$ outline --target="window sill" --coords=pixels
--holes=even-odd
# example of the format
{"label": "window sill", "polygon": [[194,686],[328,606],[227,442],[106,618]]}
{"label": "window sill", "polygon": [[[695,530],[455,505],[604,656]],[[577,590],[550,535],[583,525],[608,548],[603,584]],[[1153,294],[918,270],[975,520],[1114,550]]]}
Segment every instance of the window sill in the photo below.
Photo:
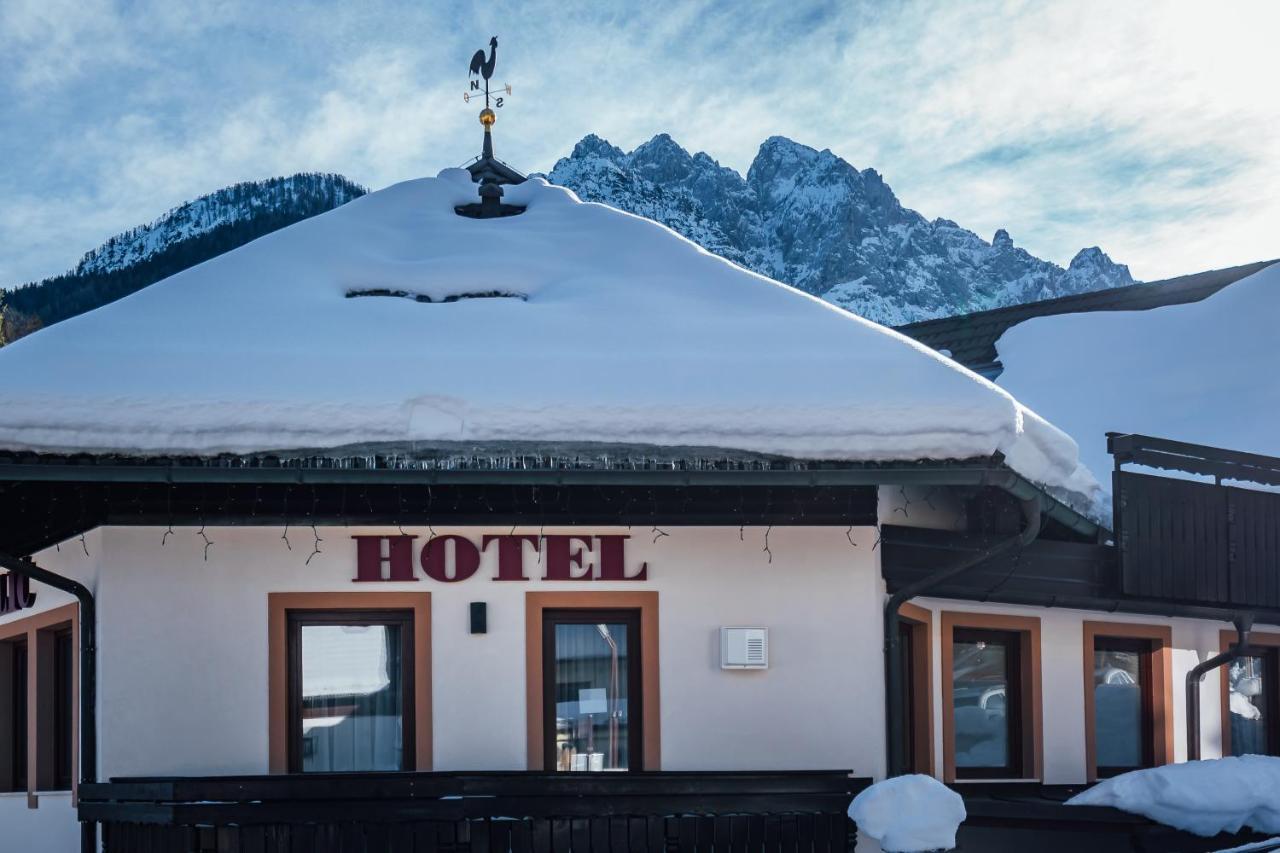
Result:
{"label": "window sill", "polygon": [[957,779],[953,782],[948,784],[962,785],[969,784],[1003,784],[1040,783],[1043,781],[1039,778],[1010,777],[1012,778],[969,778]]}

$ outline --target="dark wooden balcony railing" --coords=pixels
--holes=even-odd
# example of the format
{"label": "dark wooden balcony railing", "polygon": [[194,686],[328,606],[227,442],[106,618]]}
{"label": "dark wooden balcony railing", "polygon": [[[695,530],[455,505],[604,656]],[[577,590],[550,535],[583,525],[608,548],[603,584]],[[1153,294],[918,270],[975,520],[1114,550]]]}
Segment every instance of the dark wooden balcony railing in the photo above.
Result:
{"label": "dark wooden balcony railing", "polygon": [[79,802],[80,818],[101,822],[105,853],[478,853],[654,853],[697,851],[841,853],[854,850],[857,831],[845,813],[852,798],[871,782],[842,771],[799,771],[791,772],[683,772],[556,774],[530,772],[343,774],[185,778],[120,779],[81,787]]}

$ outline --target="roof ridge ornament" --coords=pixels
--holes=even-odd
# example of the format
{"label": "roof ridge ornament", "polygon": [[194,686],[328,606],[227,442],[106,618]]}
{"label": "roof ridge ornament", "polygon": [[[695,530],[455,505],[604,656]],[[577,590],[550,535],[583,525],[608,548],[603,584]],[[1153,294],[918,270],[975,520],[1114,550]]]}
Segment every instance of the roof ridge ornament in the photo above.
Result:
{"label": "roof ridge ornament", "polygon": [[505,84],[493,93],[489,85],[496,66],[497,36],[490,38],[487,57],[484,49],[477,50],[470,60],[468,88],[463,95],[464,103],[469,103],[473,97],[478,98],[483,90],[484,107],[479,114],[479,120],[484,129],[482,154],[467,167],[473,181],[479,183],[480,202],[456,207],[458,214],[478,218],[493,218],[521,213],[525,208],[502,203],[502,184],[520,184],[526,177],[499,160],[493,154],[492,128],[496,121],[498,112],[512,93],[511,84]]}

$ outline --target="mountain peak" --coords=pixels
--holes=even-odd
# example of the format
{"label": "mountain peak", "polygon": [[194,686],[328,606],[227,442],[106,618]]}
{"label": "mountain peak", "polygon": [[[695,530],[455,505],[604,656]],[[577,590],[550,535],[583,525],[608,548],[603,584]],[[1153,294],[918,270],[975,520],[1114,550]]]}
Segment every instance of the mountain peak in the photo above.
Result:
{"label": "mountain peak", "polygon": [[591,133],[581,139],[574,147],[571,157],[577,159],[592,157],[602,158],[613,161],[618,161],[627,157],[623,151],[596,134]]}
{"label": "mountain peak", "polygon": [[1124,286],[1135,283],[1127,266],[1115,263],[1110,257],[1097,246],[1083,248],[1074,256],[1060,282],[1063,293],[1072,293],[1105,288]]}
{"label": "mountain peak", "polygon": [[1004,249],[1013,248],[1013,242],[1007,230],[1002,228],[996,231],[991,241],[993,248],[1000,248]]}

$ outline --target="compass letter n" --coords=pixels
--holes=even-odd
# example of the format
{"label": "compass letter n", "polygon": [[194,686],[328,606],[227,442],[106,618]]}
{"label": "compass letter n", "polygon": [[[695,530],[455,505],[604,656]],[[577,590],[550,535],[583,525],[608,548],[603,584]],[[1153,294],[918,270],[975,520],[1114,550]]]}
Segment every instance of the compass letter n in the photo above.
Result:
{"label": "compass letter n", "polygon": [[470,91],[478,91],[480,87],[479,86],[479,80],[470,80]]}

